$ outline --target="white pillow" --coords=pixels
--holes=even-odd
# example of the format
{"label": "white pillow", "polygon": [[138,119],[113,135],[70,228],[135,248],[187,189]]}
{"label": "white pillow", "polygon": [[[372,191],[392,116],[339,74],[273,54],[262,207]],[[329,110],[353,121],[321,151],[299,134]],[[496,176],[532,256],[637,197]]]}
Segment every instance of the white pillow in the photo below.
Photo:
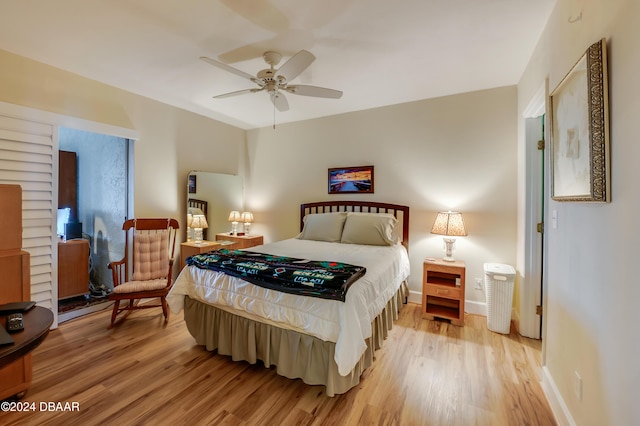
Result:
{"label": "white pillow", "polygon": [[305,215],[303,220],[304,224],[303,230],[298,239],[332,242],[340,242],[345,221],[347,217],[347,212],[335,212],[333,213],[325,213],[309,214]]}
{"label": "white pillow", "polygon": [[342,234],[341,243],[369,245],[394,245],[397,241],[397,237],[395,237],[395,231],[397,220],[394,215],[386,213],[354,213],[350,212],[347,217]]}

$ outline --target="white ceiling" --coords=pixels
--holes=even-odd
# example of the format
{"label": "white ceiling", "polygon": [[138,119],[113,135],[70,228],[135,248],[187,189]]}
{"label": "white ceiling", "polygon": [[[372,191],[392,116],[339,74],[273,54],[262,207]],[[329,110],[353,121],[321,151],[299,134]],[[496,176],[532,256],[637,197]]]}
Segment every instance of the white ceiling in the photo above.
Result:
{"label": "white ceiling", "polygon": [[264,51],[276,50],[285,55],[280,65],[302,48],[312,52],[318,59],[292,82],[343,90],[342,99],[324,99],[286,94],[291,110],[275,113],[276,123],[283,123],[435,97],[514,84],[518,82],[556,0],[174,0],[0,0],[0,48],[111,85],[246,129],[272,125],[275,112],[267,94],[263,92],[212,100],[213,95],[254,87],[251,82],[199,60],[199,56],[208,56],[253,75],[267,66],[261,56]]}

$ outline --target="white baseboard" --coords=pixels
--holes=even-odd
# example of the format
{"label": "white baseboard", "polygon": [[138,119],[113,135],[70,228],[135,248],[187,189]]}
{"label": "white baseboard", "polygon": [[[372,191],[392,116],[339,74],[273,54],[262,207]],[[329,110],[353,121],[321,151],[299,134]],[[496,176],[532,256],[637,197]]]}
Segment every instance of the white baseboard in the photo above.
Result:
{"label": "white baseboard", "polygon": [[114,304],[110,301],[105,301],[105,302],[74,310],[58,314],[58,322],[60,323],[82,316],[95,312],[109,308]]}
{"label": "white baseboard", "polygon": [[487,317],[487,310],[486,303],[482,302],[473,301],[465,300],[465,312],[471,314],[479,315]]}
{"label": "white baseboard", "polygon": [[422,293],[410,289],[408,298],[408,302],[417,304],[421,305],[422,303]]}
{"label": "white baseboard", "polygon": [[557,387],[547,367],[543,365],[542,370],[542,381],[541,383],[543,391],[549,403],[552,412],[555,417],[557,424],[561,426],[575,426],[576,424],[571,415],[568,408],[563,400]]}

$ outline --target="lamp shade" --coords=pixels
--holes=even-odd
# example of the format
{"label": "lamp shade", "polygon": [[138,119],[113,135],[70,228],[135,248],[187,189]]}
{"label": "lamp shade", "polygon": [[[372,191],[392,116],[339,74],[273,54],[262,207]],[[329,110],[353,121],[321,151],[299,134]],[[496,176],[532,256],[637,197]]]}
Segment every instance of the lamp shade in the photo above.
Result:
{"label": "lamp shade", "polygon": [[447,236],[466,236],[467,234],[461,212],[455,212],[449,211],[447,212],[439,212],[430,233]]}
{"label": "lamp shade", "polygon": [[254,222],[254,218],[252,213],[250,212],[243,212],[241,215],[241,220],[239,221],[246,223],[252,223]]}
{"label": "lamp shade", "polygon": [[231,211],[228,220],[230,222],[239,222],[241,218],[241,216],[240,212],[236,211]]}
{"label": "lamp shade", "polygon": [[208,224],[205,216],[203,215],[193,215],[191,226],[193,228],[198,228],[203,229],[208,228]]}

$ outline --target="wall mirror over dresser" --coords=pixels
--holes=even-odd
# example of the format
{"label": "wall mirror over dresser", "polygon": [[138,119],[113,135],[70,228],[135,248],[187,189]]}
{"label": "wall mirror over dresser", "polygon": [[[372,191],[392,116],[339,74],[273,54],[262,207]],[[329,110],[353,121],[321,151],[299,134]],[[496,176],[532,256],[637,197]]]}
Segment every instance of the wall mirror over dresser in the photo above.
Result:
{"label": "wall mirror over dresser", "polygon": [[[202,214],[206,220],[207,228],[203,229],[203,239],[214,241],[217,233],[229,232],[231,228],[228,218],[231,211],[243,211],[243,181],[242,176],[199,171],[191,171],[188,176],[187,187],[187,214],[191,213],[192,217]],[[187,226],[187,241],[195,240],[194,227]]]}
{"label": "wall mirror over dresser", "polygon": [[[184,260],[188,256],[209,251],[214,249],[221,248],[223,242],[228,243],[227,248],[241,248],[236,244],[232,244],[231,237],[226,239],[219,235],[231,231],[232,225],[228,220],[231,211],[243,212],[243,181],[242,176],[200,171],[191,171],[186,182],[187,188],[187,235],[186,242],[181,245],[181,257],[184,265]],[[206,227],[197,227],[198,224],[203,225],[202,216],[206,221]]]}

